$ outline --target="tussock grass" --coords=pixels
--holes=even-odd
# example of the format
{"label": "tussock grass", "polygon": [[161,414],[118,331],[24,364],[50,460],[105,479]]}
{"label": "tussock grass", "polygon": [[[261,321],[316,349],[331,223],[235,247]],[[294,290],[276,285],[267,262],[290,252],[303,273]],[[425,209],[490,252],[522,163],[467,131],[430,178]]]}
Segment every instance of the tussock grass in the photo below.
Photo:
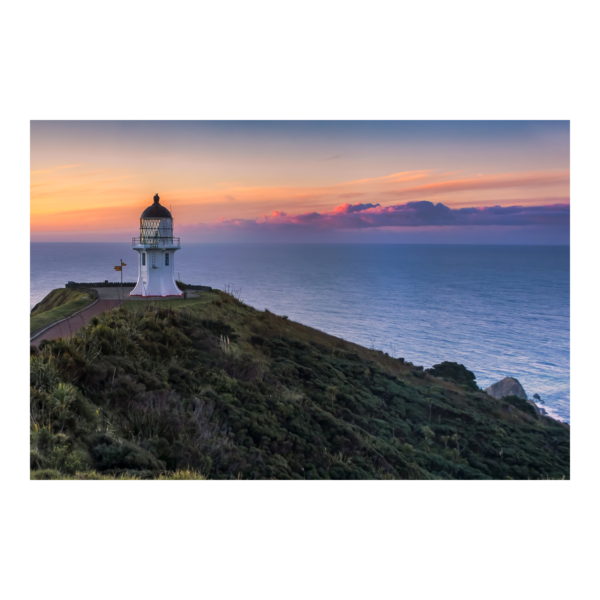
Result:
{"label": "tussock grass", "polygon": [[167,473],[159,475],[158,480],[206,480],[206,477],[200,473],[187,469],[185,470],[178,470],[171,473]]}
{"label": "tussock grass", "polygon": [[[142,480],[142,477],[131,473],[109,474],[103,474],[96,471],[78,472],[74,474],[65,474],[55,469],[47,469],[43,470],[34,470],[30,471],[30,480],[76,480],[80,481],[85,480],[121,480],[125,481]],[[151,479],[162,480],[207,480],[201,473],[189,470],[176,470],[178,471],[162,473],[156,477],[151,477]]]}

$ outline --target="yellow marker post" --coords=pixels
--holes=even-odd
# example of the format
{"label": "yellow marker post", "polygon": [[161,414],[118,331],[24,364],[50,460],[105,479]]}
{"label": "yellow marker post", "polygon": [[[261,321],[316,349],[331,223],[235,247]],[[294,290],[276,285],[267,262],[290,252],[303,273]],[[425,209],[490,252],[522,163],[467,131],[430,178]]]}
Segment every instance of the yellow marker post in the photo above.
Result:
{"label": "yellow marker post", "polygon": [[114,269],[116,271],[121,272],[121,295],[123,295],[123,277],[122,270],[124,266],[128,266],[123,262],[121,258],[120,260],[120,266],[115,266]]}
{"label": "yellow marker post", "polygon": [[120,271],[121,273],[121,280],[122,278],[122,267],[120,266],[114,266],[114,270],[116,271]]}

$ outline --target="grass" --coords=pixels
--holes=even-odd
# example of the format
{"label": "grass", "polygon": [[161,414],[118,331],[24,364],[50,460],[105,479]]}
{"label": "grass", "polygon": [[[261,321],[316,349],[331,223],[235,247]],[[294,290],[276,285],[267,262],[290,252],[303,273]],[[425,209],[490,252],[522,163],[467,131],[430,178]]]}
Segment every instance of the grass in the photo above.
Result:
{"label": "grass", "polygon": [[183,308],[197,308],[209,304],[213,301],[219,299],[218,293],[210,292],[201,292],[201,296],[198,298],[180,299],[176,298],[156,300],[136,300],[123,303],[124,308],[133,313],[139,313],[144,310],[144,306],[150,306],[161,307],[175,310],[179,310]]}
{"label": "grass", "polygon": [[59,304],[52,308],[43,312],[38,312],[33,316],[30,317],[30,335],[43,328],[59,320],[63,319],[93,303],[94,300],[87,295],[77,291],[77,299],[70,300],[63,304]]}
{"label": "grass", "polygon": [[[30,471],[30,480],[81,480],[142,480],[142,476],[127,473],[123,474],[103,474],[95,471],[79,472],[70,475],[62,473],[58,470],[54,469],[46,469],[42,470],[34,470]],[[166,480],[207,480],[200,472],[188,470],[178,470],[173,472],[167,472],[161,473],[157,476],[145,477],[145,479]]]}
{"label": "grass", "polygon": [[37,304],[31,312],[30,316],[34,316],[51,310],[67,303],[84,298],[88,298],[87,294],[80,291],[63,288],[59,288],[51,291],[41,302]]}

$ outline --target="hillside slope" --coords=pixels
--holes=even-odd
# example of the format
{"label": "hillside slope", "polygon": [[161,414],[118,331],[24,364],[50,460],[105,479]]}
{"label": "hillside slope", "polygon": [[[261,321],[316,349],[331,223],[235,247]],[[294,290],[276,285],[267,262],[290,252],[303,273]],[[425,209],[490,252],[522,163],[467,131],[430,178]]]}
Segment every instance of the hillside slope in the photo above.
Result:
{"label": "hillside slope", "polygon": [[336,479],[416,479],[569,478],[569,426],[524,410],[509,401],[496,400],[478,389],[469,372],[461,366],[441,367],[433,373],[451,373],[454,380],[439,378],[400,361],[267,312],[254,310],[223,292],[203,294],[202,299],[151,303],[131,302],[98,317],[69,340],[43,341],[31,356],[31,478],[111,476],[157,477],[162,473],[184,470],[212,478]]}
{"label": "hillside slope", "polygon": [[30,314],[30,335],[48,325],[66,317],[86,307],[94,301],[89,294],[81,291],[60,288],[51,291],[41,302],[34,306]]}
{"label": "hillside slope", "polygon": [[58,288],[53,290],[44,297],[42,301],[35,305],[31,311],[30,316],[35,316],[41,313],[46,312],[68,303],[82,299],[89,299],[89,294],[78,290],[63,288]]}

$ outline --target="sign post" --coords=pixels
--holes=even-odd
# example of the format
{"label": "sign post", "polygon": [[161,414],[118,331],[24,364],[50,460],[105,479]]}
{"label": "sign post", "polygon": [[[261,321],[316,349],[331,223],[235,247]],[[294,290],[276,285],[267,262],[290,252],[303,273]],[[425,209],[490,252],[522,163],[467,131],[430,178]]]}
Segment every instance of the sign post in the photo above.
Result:
{"label": "sign post", "polygon": [[123,273],[122,268],[127,265],[120,258],[121,268],[121,295],[123,300],[124,300],[123,283]]}
{"label": "sign post", "polygon": [[120,266],[116,266],[115,265],[114,270],[120,272],[121,274],[121,299],[124,299],[123,286],[123,275],[122,270],[124,266],[128,266],[120,258]]}

